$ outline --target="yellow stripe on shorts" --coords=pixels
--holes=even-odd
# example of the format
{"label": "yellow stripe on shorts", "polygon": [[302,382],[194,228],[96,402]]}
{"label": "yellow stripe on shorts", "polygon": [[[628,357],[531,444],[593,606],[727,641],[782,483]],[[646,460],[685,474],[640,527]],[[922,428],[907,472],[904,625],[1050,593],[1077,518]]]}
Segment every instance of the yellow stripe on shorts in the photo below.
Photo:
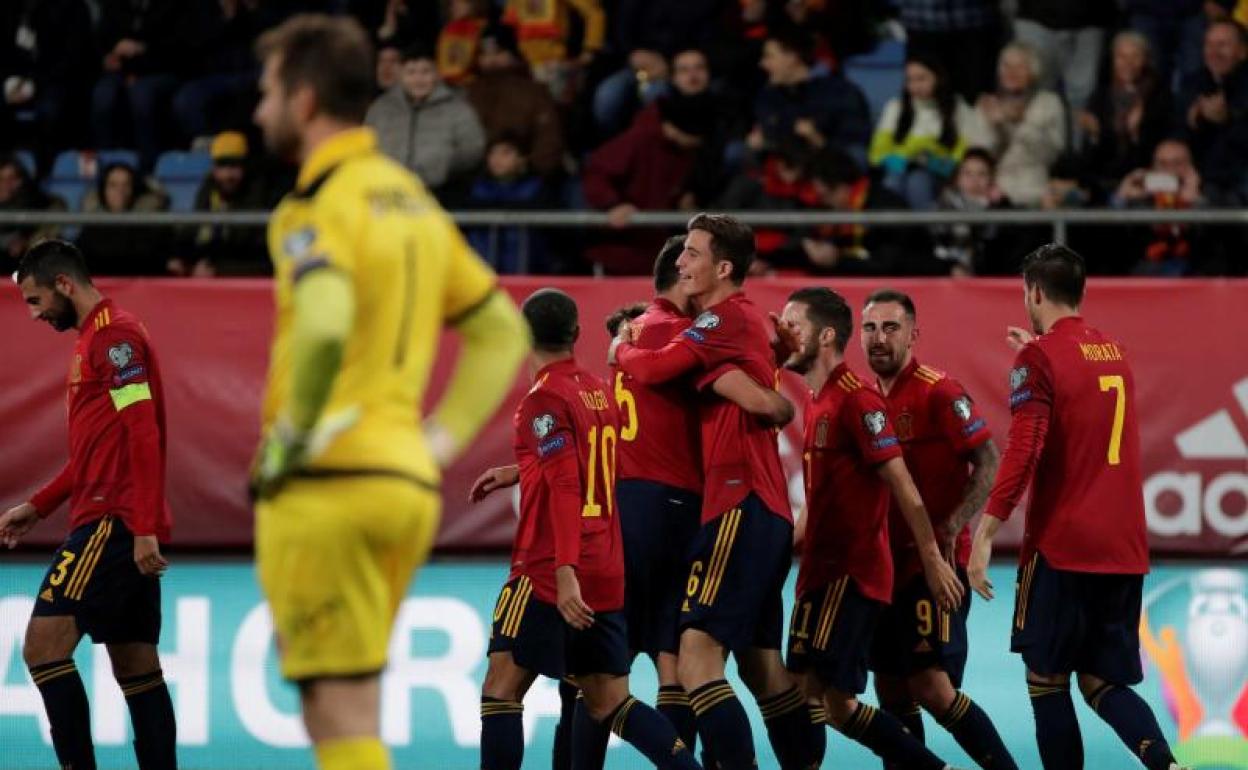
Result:
{"label": "yellow stripe on shorts", "polygon": [[531,580],[527,577],[521,577],[512,596],[511,603],[500,631],[503,636],[514,638],[518,632],[528,601],[532,593],[533,588]]}
{"label": "yellow stripe on shorts", "polygon": [[1020,580],[1014,620],[1015,629],[1020,631],[1024,628],[1026,620],[1026,612],[1031,587],[1037,565],[1039,553],[1035,553],[1024,569]]}
{"label": "yellow stripe on shorts", "polygon": [[88,541],[72,577],[65,591],[65,596],[70,599],[77,600],[81,599],[95,567],[97,564],[112,530],[112,516],[105,516],[100,522],[96,530]]}
{"label": "yellow stripe on shorts", "polygon": [[846,575],[828,586],[826,593],[819,624],[814,641],[815,648],[826,649],[835,620],[850,578]]}
{"label": "yellow stripe on shorts", "polygon": [[741,508],[736,508],[724,514],[715,543],[711,560],[708,567],[699,602],[704,605],[714,604],[728,562],[734,545],[742,514]]}

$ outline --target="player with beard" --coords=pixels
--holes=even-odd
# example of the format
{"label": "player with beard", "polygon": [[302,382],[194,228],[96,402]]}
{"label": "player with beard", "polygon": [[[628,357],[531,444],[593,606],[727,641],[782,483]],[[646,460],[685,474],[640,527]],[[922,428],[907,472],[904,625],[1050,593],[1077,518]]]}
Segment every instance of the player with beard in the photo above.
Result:
{"label": "player with beard", "polygon": [[890,493],[898,502],[906,525],[913,534],[926,584],[941,608],[949,610],[960,604],[964,588],[941,552],[922,501],[906,468],[882,398],[844,363],[844,349],[852,330],[852,312],[841,296],[827,288],[805,288],[792,293],[779,320],[794,347],[784,366],[802,375],[814,395],[805,415],[804,457],[807,521],[788,646],[788,668],[803,678],[807,695],[821,697],[831,724],[890,763],[918,770],[942,770],[947,765],[928,750],[893,717],[857,700],[866,685],[868,656],[878,617],[892,597],[893,573],[889,542],[888,509]]}
{"label": "player with beard", "polygon": [[727,654],[734,654],[744,681],[759,703],[774,752],[784,769],[817,767],[822,758],[824,733],[782,662],[780,652],[783,630],[782,590],[791,562],[793,521],[774,428],[732,400],[711,392],[724,377],[746,375],[757,387],[774,388],[777,378],[766,319],[741,290],[755,253],[754,235],[748,226],[724,215],[699,214],[689,221],[684,247],[676,262],[681,292],[699,312],[689,327],[662,346],[650,350],[636,344],[633,326],[623,325],[614,350],[621,370],[641,384],[654,385],[684,379],[704,393],[698,400],[703,477],[701,527],[689,551],[691,558],[681,612],[677,669],[680,682],[689,695],[701,738],[723,770],[755,767],[755,753],[749,720],[724,674]]}
{"label": "player with beard", "polygon": [[0,515],[0,541],[11,548],[39,521],[69,501],[71,531],[57,552],[39,590],[23,644],[23,657],[46,708],[54,748],[60,767],[95,770],[87,695],[71,655],[85,634],[96,644],[105,644],[118,682],[126,699],[134,728],[136,757],[139,770],[171,770],[176,767],[176,719],[157,653],[161,624],[160,576],[168,566],[159,548],[170,536],[171,516],[164,494],[167,437],[160,369],[150,338],[140,321],[101,295],[90,280],[82,254],[72,243],[49,239],[32,247],[21,260],[15,279],[33,318],[47,322],[59,332],[78,330],[68,382],[69,460],[64,469],[29,500]]}
{"label": "player with beard", "polygon": [[1149,570],[1134,376],[1121,344],[1088,324],[1080,315],[1087,274],[1083,257],[1062,244],[1048,244],[1028,255],[1022,263],[1025,305],[1035,335],[1012,327],[1007,337],[1018,352],[1010,377],[1012,419],[1007,448],[974,540],[968,570],[971,586],[987,600],[994,596],[987,574],[994,536],[1030,486],[1010,648],[1025,662],[1040,756],[1045,770],[1083,768],[1083,746],[1069,686],[1072,671],[1088,704],[1148,770],[1177,770],[1178,766],[1148,704],[1130,688],[1143,679],[1138,638],[1143,577]]}
{"label": "player with beard", "polygon": [[[414,573],[431,549],[439,520],[441,470],[466,446],[511,387],[528,345],[523,320],[485,265],[418,179],[378,151],[374,133],[362,125],[372,94],[373,60],[367,35],[358,23],[346,18],[300,14],[262,35],[257,48],[264,68],[256,117],[271,152],[301,165],[294,190],[284,198],[269,220],[268,247],[274,264],[275,326],[262,422],[263,441],[253,467],[257,572],[273,616],[283,676],[299,685],[304,722],[322,770],[383,770],[391,765],[380,736],[380,671],[385,667],[392,623]],[[452,325],[464,342],[443,398],[422,426],[420,410],[444,327]]]}
{"label": "player with beard", "polygon": [[889,418],[902,447],[905,463],[925,505],[943,550],[957,565],[965,593],[960,606],[950,613],[942,609],[927,586],[917,548],[895,497],[890,510],[889,531],[894,567],[893,601],[881,614],[872,646],[871,664],[879,702],[922,742],[924,733],[920,705],[937,719],[982,768],[1017,768],[987,714],[959,690],[968,651],[967,622],[971,598],[964,571],[970,551],[969,521],[985,503],[997,467],[998,455],[986,422],[961,384],[941,371],[920,364],[912,349],[920,337],[915,307],[909,295],[885,288],[869,295],[862,312],[861,345],[887,406]]}

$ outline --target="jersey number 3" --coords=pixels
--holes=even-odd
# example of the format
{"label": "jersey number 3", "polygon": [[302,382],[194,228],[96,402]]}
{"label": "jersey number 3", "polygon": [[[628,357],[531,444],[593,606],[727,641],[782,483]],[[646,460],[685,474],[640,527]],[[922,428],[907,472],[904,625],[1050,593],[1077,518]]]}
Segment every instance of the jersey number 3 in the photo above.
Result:
{"label": "jersey number 3", "polygon": [[1108,465],[1114,466],[1119,465],[1121,460],[1120,452],[1125,415],[1126,399],[1125,381],[1121,375],[1104,375],[1099,377],[1099,387],[1101,392],[1114,391],[1116,395],[1113,420],[1107,454]]}

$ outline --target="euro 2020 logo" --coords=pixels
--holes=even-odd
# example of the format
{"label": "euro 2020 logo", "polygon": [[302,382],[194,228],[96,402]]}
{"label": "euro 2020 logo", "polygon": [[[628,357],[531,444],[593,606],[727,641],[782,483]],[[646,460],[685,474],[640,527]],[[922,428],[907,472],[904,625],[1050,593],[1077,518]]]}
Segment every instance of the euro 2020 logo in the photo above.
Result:
{"label": "euro 2020 logo", "polygon": [[1248,770],[1248,581],[1248,571],[1228,569],[1204,569],[1187,577],[1172,579],[1145,594],[1140,630],[1142,647],[1161,677],[1166,707],[1179,729],[1176,753],[1184,765],[1210,770]]}

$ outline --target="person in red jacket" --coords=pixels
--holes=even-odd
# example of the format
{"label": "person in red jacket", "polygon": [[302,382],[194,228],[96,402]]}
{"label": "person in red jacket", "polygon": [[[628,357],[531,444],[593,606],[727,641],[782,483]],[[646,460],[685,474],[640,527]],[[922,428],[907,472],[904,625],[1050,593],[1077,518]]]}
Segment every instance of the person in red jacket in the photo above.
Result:
{"label": "person in red jacket", "polygon": [[87,696],[71,655],[84,634],[106,647],[131,714],[139,770],[168,770],[176,767],[174,711],[156,652],[161,628],[161,595],[159,579],[168,565],[159,548],[170,536],[171,516],[164,498],[166,431],[160,369],[147,331],[137,319],[100,294],[90,280],[82,253],[70,242],[49,239],[32,247],[21,260],[15,278],[33,319],[47,322],[58,331],[79,331],[68,375],[69,460],[63,470],[31,498],[0,516],[0,542],[11,548],[40,520],[70,501],[70,533],[55,555],[39,589],[23,647],[24,660],[45,704],[58,764],[78,770],[95,770]]}
{"label": "person in red jacket", "polygon": [[538,674],[557,679],[572,677],[584,696],[573,720],[573,767],[600,766],[607,728],[629,742],[661,770],[701,770],[669,721],[629,693],[630,660],[624,608],[625,567],[615,488],[616,448],[620,435],[620,415],[608,384],[579,365],[572,352],[580,331],[576,304],[569,295],[554,289],[542,289],[529,296],[522,309],[533,336],[534,385],[522,400],[514,416],[516,465],[488,470],[474,485],[471,496],[477,500],[497,489],[519,482],[521,507],[509,576],[496,605],[481,703],[481,766],[483,770],[519,770],[523,757],[522,700]]}
{"label": "person in red jacket", "polygon": [[1180,770],[1148,704],[1130,688],[1143,680],[1139,641],[1143,576],[1149,571],[1135,383],[1131,366],[1120,342],[1090,325],[1080,315],[1087,274],[1083,257],[1062,244],[1047,244],[1028,255],[1022,263],[1026,307],[1035,336],[1020,328],[1009,328],[1007,337],[1018,351],[1010,376],[1012,422],[1007,446],[982,519],[974,537],[968,569],[971,586],[986,599],[993,599],[993,586],[986,573],[995,534],[1029,488],[1010,649],[1023,657],[1042,764],[1045,770],[1083,768],[1083,745],[1069,687],[1072,671],[1087,702],[1148,770]]}

